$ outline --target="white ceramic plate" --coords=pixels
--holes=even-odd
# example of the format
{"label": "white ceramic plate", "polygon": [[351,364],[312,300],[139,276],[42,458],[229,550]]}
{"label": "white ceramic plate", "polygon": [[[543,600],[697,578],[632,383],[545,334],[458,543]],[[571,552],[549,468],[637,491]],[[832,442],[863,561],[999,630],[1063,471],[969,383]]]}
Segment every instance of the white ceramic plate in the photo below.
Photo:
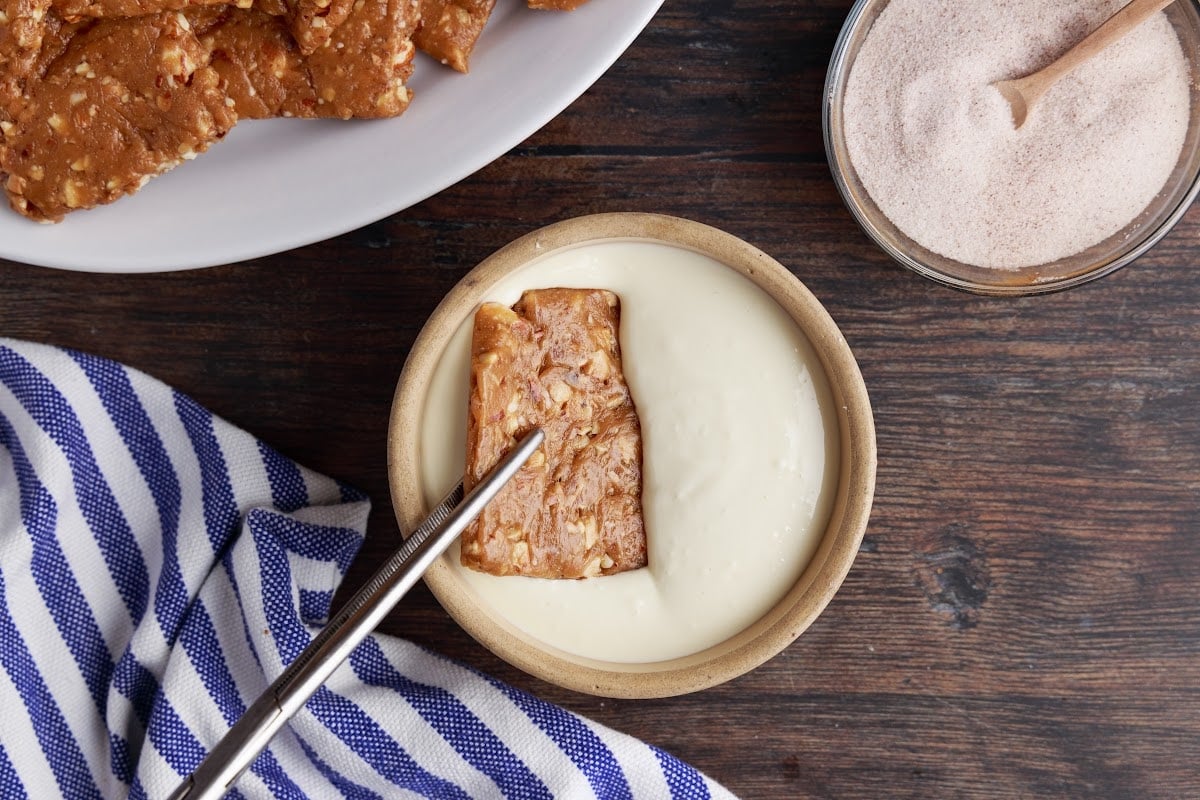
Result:
{"label": "white ceramic plate", "polygon": [[470,75],[460,75],[418,53],[411,106],[401,118],[381,121],[270,120],[245,122],[200,157],[151,182],[136,195],[98,209],[73,214],[57,226],[38,225],[0,207],[0,256],[11,260],[58,268],[100,272],[152,272],[213,266],[276,253],[339,235],[416,204],[485,166],[532,134],[578,97],[620,56],[657,10],[663,0],[595,0],[572,12],[536,12],[525,8],[523,0],[500,0],[472,58]]}

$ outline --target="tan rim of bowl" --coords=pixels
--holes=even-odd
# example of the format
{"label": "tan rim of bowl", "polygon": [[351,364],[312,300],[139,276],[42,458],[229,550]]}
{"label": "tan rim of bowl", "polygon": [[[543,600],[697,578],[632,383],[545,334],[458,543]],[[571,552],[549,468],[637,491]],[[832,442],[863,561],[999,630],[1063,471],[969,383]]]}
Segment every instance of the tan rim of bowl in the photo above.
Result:
{"label": "tan rim of bowl", "polygon": [[504,660],[540,679],[587,694],[623,698],[663,697],[701,690],[729,680],[757,667],[792,643],[822,612],[847,574],[865,532],[874,492],[876,449],[871,406],[858,366],[837,326],[815,297],[778,262],[736,237],[700,223],[668,216],[636,213],[614,213],[575,218],[537,230],[502,248],[471,271],[442,301],[417,337],[399,379],[391,412],[388,441],[388,476],[395,511],[401,531],[412,531],[428,512],[420,479],[417,429],[421,425],[427,387],[450,338],[499,280],[533,260],[559,250],[604,241],[635,240],[660,242],[709,255],[750,279],[778,302],[807,336],[827,375],[838,423],[840,471],[829,523],[817,550],[796,584],[770,612],[738,635],[698,653],[681,658],[641,664],[612,663],[576,656],[539,642],[489,610],[442,559],[426,573],[425,581],[444,608],[471,636]]}

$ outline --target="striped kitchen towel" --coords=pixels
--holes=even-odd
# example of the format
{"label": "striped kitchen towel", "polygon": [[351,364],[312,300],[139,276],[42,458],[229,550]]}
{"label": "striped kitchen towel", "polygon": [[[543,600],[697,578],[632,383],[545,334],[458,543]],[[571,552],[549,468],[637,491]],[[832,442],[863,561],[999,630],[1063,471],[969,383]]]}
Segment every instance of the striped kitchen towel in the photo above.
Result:
{"label": "striped kitchen towel", "polygon": [[[303,648],[327,619],[334,592],[363,539],[369,503],[359,492],[300,467],[158,381],[110,361],[43,345],[0,339],[0,758],[0,798],[162,798],[173,790],[243,711]],[[731,797],[726,790],[672,756],[395,638],[373,634],[239,780],[230,798]]]}

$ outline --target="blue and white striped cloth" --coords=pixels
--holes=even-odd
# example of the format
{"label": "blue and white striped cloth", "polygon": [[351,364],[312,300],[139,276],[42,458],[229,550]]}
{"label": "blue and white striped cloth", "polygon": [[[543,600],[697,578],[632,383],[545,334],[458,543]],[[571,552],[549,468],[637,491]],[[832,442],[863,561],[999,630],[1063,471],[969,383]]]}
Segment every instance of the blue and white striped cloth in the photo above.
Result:
{"label": "blue and white striped cloth", "polygon": [[[303,648],[326,621],[334,592],[363,539],[369,503],[361,493],[300,467],[158,381],[107,360],[37,344],[0,340],[0,798],[160,798],[170,793],[244,710]],[[231,798],[520,797],[686,798],[731,797],[726,790],[661,750],[620,734],[393,637],[371,636],[241,778]]]}

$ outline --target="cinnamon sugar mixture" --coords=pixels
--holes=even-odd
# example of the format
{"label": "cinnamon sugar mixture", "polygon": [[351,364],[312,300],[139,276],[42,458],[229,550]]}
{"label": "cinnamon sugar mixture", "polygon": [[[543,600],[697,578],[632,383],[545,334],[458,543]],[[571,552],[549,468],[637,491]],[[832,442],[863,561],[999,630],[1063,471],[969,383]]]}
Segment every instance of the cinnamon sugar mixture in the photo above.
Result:
{"label": "cinnamon sugar mixture", "polygon": [[852,68],[844,98],[845,135],[851,161],[868,193],[886,216],[909,237],[937,254],[977,266],[1010,269],[1034,266],[1076,254],[1118,232],[1139,215],[1161,189],[1178,161],[1188,127],[1190,98],[1189,69],[1175,31],[1164,14],[1155,15],[1128,36],[1059,81],[1034,108],[1024,126],[1015,130],[1007,103],[991,83],[1035,72],[1067,50],[1125,4],[1119,0],[893,0],[875,21]]}

